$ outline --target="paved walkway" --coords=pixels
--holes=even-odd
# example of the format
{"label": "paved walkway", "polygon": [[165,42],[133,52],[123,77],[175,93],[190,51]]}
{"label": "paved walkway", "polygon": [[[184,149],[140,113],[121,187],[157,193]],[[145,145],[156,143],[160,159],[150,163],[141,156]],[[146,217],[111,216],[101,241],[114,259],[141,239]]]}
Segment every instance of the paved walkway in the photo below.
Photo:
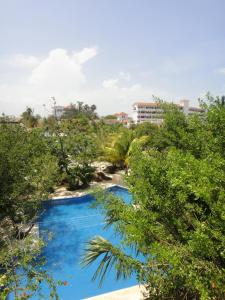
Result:
{"label": "paved walkway", "polygon": [[92,192],[93,189],[97,187],[107,188],[111,186],[115,185],[115,183],[111,181],[105,181],[101,182],[97,182],[91,183],[89,187],[84,189],[81,189],[73,191],[68,191],[65,185],[57,188],[54,193],[49,195],[49,199],[57,199],[64,198],[77,197],[82,196],[91,192]]}
{"label": "paved walkway", "polygon": [[144,299],[143,294],[145,290],[143,286],[136,285],[129,288],[122,289],[112,292],[103,294],[93,297],[85,299],[86,300],[140,300]]}

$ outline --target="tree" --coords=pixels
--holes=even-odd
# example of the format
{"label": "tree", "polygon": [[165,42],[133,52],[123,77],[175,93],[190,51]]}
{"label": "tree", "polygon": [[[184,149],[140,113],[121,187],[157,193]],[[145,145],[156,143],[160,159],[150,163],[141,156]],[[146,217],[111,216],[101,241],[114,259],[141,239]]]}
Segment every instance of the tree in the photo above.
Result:
{"label": "tree", "polygon": [[63,120],[59,125],[57,122],[55,128],[50,132],[48,140],[53,154],[57,159],[59,168],[63,178],[69,185],[69,189],[74,190],[80,187],[86,187],[90,182],[94,175],[95,168],[92,167],[91,164],[98,154],[98,147],[99,147],[95,132],[94,131],[92,125],[86,117],[82,116],[74,119]]}
{"label": "tree", "polygon": [[43,245],[42,241],[35,237],[36,243],[32,242],[31,232],[41,208],[41,201],[46,198],[57,180],[57,161],[51,154],[42,131],[38,129],[28,130],[22,126],[3,123],[0,127],[0,233],[0,291],[1,299],[5,299],[10,292],[14,293],[15,299],[27,299],[39,288],[42,281],[49,283],[52,288],[52,295],[55,296],[55,288],[54,281],[41,268],[42,263],[36,259],[40,253],[40,250]]}
{"label": "tree", "polygon": [[107,115],[103,118],[106,119],[117,119],[116,115]]}
{"label": "tree", "polygon": [[[57,166],[56,159],[50,153],[49,148],[42,132],[38,130],[28,131],[20,126],[4,124],[0,126],[0,137],[1,141],[0,148],[0,183],[0,217],[3,218],[6,216],[10,218],[15,224],[22,221],[29,221],[36,216],[37,209],[42,199],[48,195],[48,191],[51,189],[55,182],[57,174]],[[22,216],[21,218],[17,211],[22,211]]]}
{"label": "tree", "polygon": [[65,107],[63,117],[62,115],[62,119],[70,119],[84,117],[88,118],[90,120],[96,119],[97,118],[97,114],[96,111],[97,107],[94,105],[90,105],[82,103],[84,102],[79,101],[78,100],[76,104],[71,103],[68,107]]}
{"label": "tree", "polygon": [[65,284],[65,282],[55,281],[46,271],[43,267],[45,264],[45,260],[40,258],[41,249],[44,245],[43,241],[35,236],[35,243],[34,240],[34,236],[30,235],[22,239],[20,235],[16,236],[14,235],[13,224],[9,219],[0,222],[0,295],[0,299],[4,300],[7,299],[9,294],[17,300],[31,299],[37,292],[41,295],[41,283],[44,283],[48,285],[50,289],[49,295],[43,295],[42,299],[59,299],[56,290],[56,286],[59,285]]}
{"label": "tree", "polygon": [[24,125],[29,128],[33,128],[38,126],[38,122],[40,118],[40,116],[38,115],[34,115],[34,112],[32,108],[28,107],[27,107],[25,112],[22,113],[21,118],[22,118],[21,120]]}
{"label": "tree", "polygon": [[225,231],[224,222],[225,208],[224,204],[225,186],[225,162],[224,153],[225,107],[222,98],[216,98],[206,105],[206,113],[203,118],[195,116],[186,117],[172,107],[168,107],[164,124],[159,129],[147,149],[143,151],[137,146],[131,157],[130,164],[131,173],[127,177],[127,184],[133,196],[133,202],[129,204],[124,203],[122,199],[116,198],[109,194],[99,197],[98,203],[106,215],[106,221],[108,225],[114,224],[116,232],[120,233],[122,238],[121,245],[134,249],[136,254],[128,255],[122,247],[116,247],[102,237],[97,237],[90,241],[83,261],[84,265],[90,264],[97,258],[103,256],[93,278],[100,277],[100,284],[111,267],[115,267],[118,279],[122,276],[127,277],[134,271],[140,283],[144,283],[147,289],[146,298],[151,299],[224,299],[225,293]]}
{"label": "tree", "polygon": [[132,134],[132,132],[127,129],[123,128],[120,132],[115,134],[111,134],[108,138],[106,142],[103,146],[103,158],[107,161],[111,162],[112,164],[121,168],[123,168],[127,166],[127,160],[128,156],[129,148],[133,139]]}
{"label": "tree", "polygon": [[43,118],[42,121],[42,127],[45,128],[46,131],[51,130],[49,131],[53,130],[53,127],[54,129],[56,125],[56,121],[54,116],[52,115],[48,116],[47,118]]}
{"label": "tree", "polygon": [[144,136],[154,136],[154,135],[158,128],[158,126],[149,122],[144,122],[142,123],[141,123],[137,125],[136,126],[134,130],[134,135],[138,138]]}

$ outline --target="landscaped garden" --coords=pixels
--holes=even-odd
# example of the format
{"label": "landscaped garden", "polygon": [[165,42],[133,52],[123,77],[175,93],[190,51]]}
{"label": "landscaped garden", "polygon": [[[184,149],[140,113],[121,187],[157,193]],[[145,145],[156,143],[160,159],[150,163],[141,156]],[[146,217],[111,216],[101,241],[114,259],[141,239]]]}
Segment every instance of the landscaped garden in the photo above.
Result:
{"label": "landscaped garden", "polygon": [[[32,110],[28,109],[22,116],[22,124],[9,124],[6,117],[1,118],[0,131],[0,285],[1,300],[10,295],[16,299],[35,299],[40,292],[47,298],[59,299],[65,295],[66,299],[80,299],[137,283],[146,285],[146,298],[151,299],[223,299],[225,294],[225,231],[224,227],[225,167],[225,97],[209,97],[202,105],[206,113],[202,116],[194,115],[186,116],[174,105],[161,103],[165,113],[162,125],[158,126],[147,123],[136,125],[128,129],[120,125],[107,125],[95,114],[95,106],[76,106],[59,120],[52,118],[42,119],[34,115]],[[94,182],[107,181],[114,172],[124,172],[124,180],[129,192],[119,189],[115,191],[121,198],[101,190],[95,191],[95,200],[89,196],[81,197],[77,203],[75,199],[46,204],[46,200],[60,187],[72,192],[89,187]],[[106,161],[110,164],[101,170],[97,170],[96,165],[102,161]],[[124,193],[132,196],[132,202],[123,201]],[[40,236],[34,238],[34,230],[39,223]],[[119,279],[128,280],[115,283],[114,276]],[[97,288],[99,283],[103,286],[102,290]],[[90,201],[95,208],[88,207]],[[82,242],[88,242],[84,248]],[[93,275],[96,282],[91,282]]]}

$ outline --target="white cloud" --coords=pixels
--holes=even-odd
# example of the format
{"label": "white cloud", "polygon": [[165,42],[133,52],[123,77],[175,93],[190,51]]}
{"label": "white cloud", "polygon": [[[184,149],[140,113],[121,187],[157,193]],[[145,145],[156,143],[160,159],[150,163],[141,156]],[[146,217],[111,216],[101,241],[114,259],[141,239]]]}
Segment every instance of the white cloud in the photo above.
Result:
{"label": "white cloud", "polygon": [[131,77],[129,73],[120,72],[118,78],[113,78],[106,80],[105,79],[102,83],[103,88],[108,89],[116,89],[120,91],[126,91],[124,92],[130,91],[134,92],[142,88],[141,84],[137,83],[123,86],[125,85],[123,83],[124,80],[129,81]]}
{"label": "white cloud", "polygon": [[97,55],[97,50],[96,46],[91,48],[85,48],[79,52],[68,53],[67,49],[54,49],[49,52],[46,57],[42,58],[31,56],[16,55],[4,61],[14,66],[22,67],[29,66],[30,68],[28,75],[21,69],[20,75],[18,77],[17,82],[3,82],[0,86],[0,102],[1,112],[18,114],[29,105],[42,112],[42,104],[47,102],[51,96],[55,96],[58,100],[66,103],[72,99],[79,97],[82,87],[86,81],[86,77],[83,71],[83,65],[93,58]]}
{"label": "white cloud", "polygon": [[[103,113],[107,108],[108,113],[111,113],[119,111],[125,111],[131,114],[132,112],[132,104],[136,101],[152,101],[152,96],[155,95],[162,97],[168,97],[168,94],[152,87],[148,86],[149,87],[143,86],[139,83],[129,84],[124,84],[124,80],[120,77],[120,72],[118,77],[109,79],[102,82],[103,89],[95,91],[92,95],[92,99],[95,99],[102,102],[102,106],[98,106],[100,112]],[[100,108],[103,106],[104,110]]]}
{"label": "white cloud", "polygon": [[39,59],[37,57],[33,56],[26,56],[21,54],[17,54],[17,55],[12,56],[6,60],[11,65],[17,67],[33,67],[38,65],[39,63]]}
{"label": "white cloud", "polygon": [[119,72],[118,77],[114,78],[112,78],[105,80],[102,82],[102,86],[105,88],[111,88],[116,89],[114,88],[119,88],[121,81],[124,81],[129,82],[131,80],[131,76],[130,73],[126,72]]}
{"label": "white cloud", "polygon": [[126,87],[122,87],[123,92],[124,91],[128,91],[135,92],[142,89],[142,85],[138,83],[134,84],[130,86]]}
{"label": "white cloud", "polygon": [[118,76],[104,80],[100,83],[95,83],[95,87],[89,80],[87,70],[83,68],[84,64],[95,57],[98,52],[96,47],[85,48],[79,52],[69,52],[65,49],[60,48],[51,50],[45,57],[40,58],[31,56],[23,60],[24,56],[20,56],[21,65],[30,65],[30,69],[26,70],[26,72],[21,69],[21,79],[14,82],[3,82],[0,86],[0,113],[13,114],[18,115],[28,106],[34,107],[36,113],[44,114],[43,104],[46,104],[50,111],[51,105],[49,100],[51,96],[54,96],[59,104],[65,105],[72,101],[81,100],[89,104],[96,104],[100,114],[112,113],[121,110],[131,112],[131,107],[132,103],[138,100],[146,101],[151,100],[153,94],[162,97],[168,96],[167,94],[149,86],[147,87],[135,82],[130,83],[131,77],[130,73],[122,72],[118,73]]}
{"label": "white cloud", "polygon": [[73,89],[73,90],[85,82],[85,77],[82,70],[82,65],[77,60],[74,55],[69,55],[65,49],[55,49],[50,51],[47,57],[41,61],[39,65],[32,70],[32,73],[29,79],[29,83],[38,87],[51,91],[51,93],[62,93],[69,89]]}
{"label": "white cloud", "polygon": [[129,72],[120,72],[119,75],[120,78],[126,81],[130,81],[131,80],[131,76]]}
{"label": "white cloud", "polygon": [[83,64],[89,60],[97,55],[98,51],[97,47],[92,47],[90,48],[85,48],[81,51],[77,53],[74,54],[75,59],[76,59],[78,64]]}
{"label": "white cloud", "polygon": [[118,84],[119,80],[118,78],[113,79],[112,77],[112,79],[104,80],[102,83],[103,88],[110,88],[108,89],[114,88],[118,88]]}

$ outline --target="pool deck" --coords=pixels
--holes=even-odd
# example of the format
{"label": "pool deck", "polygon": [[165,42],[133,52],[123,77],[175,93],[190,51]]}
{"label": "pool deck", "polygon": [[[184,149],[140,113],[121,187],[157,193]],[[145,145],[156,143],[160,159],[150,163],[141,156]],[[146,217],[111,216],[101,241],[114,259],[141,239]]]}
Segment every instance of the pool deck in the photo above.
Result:
{"label": "pool deck", "polygon": [[137,285],[124,289],[119,290],[109,293],[107,293],[93,297],[89,298],[84,299],[86,300],[129,300],[140,300],[144,299],[143,294],[145,291],[145,289],[143,285]]}
{"label": "pool deck", "polygon": [[118,290],[108,293],[103,294],[89,298],[84,299],[86,300],[140,300],[144,299],[143,292],[144,294],[145,290],[144,286],[140,285],[136,285],[128,288]]}
{"label": "pool deck", "polygon": [[52,200],[66,198],[78,197],[83,196],[92,192],[93,190],[94,189],[100,187],[104,189],[107,188],[114,186],[120,186],[120,185],[114,182],[110,181],[108,181],[104,182],[92,183],[91,184],[88,188],[76,190],[77,191],[68,191],[64,186],[57,188],[57,189],[54,193],[49,195],[49,200]]}
{"label": "pool deck", "polygon": [[[115,185],[124,187],[124,182],[123,178],[124,172],[119,171],[119,172],[112,174],[105,173],[107,174],[105,174],[108,178],[112,178],[111,179],[105,180],[99,182],[97,181],[93,181],[91,182],[89,187],[83,189],[79,189],[74,191],[69,191],[66,186],[60,186],[56,187],[54,192],[53,193],[49,195],[49,200],[59,199],[66,198],[79,197],[87,194],[92,192],[93,190],[94,189],[100,187],[104,189]],[[104,167],[105,169],[105,164]]]}

